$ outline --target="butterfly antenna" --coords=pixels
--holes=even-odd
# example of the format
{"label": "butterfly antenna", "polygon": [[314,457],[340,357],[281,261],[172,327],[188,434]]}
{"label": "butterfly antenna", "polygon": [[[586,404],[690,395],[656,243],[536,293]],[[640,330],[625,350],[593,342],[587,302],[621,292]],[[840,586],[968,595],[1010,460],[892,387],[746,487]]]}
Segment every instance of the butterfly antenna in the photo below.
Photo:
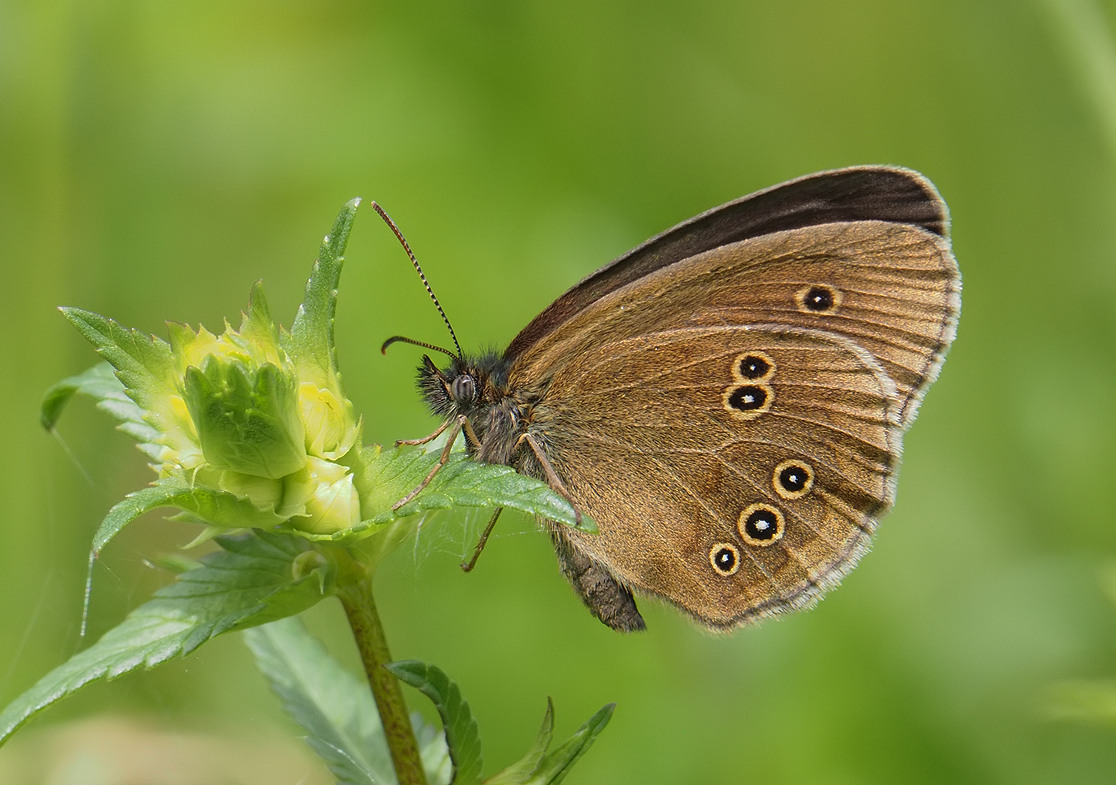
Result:
{"label": "butterfly antenna", "polygon": [[[450,322],[407,241],[397,226],[384,210],[373,200],[370,205],[380,216],[393,232],[410,259],[429,295],[442,318],[449,332],[457,352],[456,357],[460,359],[463,355],[455,333]],[[455,356],[446,350],[427,344],[396,336],[383,343],[382,351],[386,350],[387,346],[396,341],[403,341],[439,351]]]}
{"label": "butterfly antenna", "polygon": [[394,343],[401,342],[443,353],[455,359],[460,359],[459,355],[456,355],[452,352],[442,347],[403,336],[392,336],[383,343],[381,347],[381,352],[385,354],[388,347]]}

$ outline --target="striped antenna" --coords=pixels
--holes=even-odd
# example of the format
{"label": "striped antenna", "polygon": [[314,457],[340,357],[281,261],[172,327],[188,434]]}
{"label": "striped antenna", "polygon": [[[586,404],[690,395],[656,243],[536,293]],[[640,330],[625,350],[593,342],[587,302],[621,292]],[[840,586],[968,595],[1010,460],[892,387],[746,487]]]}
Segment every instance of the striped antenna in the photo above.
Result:
{"label": "striped antenna", "polygon": [[[384,210],[373,200],[370,205],[381,217],[395,235],[410,259],[429,295],[445,323],[457,352],[457,358],[462,359],[463,355],[455,333],[450,322],[407,241],[397,226]],[[401,340],[401,337],[395,337],[384,343],[382,352],[393,342]],[[445,350],[402,338],[408,342],[439,350],[451,354]]]}

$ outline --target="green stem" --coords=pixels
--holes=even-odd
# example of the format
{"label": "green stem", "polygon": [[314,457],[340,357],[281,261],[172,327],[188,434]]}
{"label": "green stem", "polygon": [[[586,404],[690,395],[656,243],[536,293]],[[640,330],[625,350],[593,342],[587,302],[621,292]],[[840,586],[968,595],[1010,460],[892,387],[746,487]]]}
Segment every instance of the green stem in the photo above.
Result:
{"label": "green stem", "polygon": [[338,577],[338,593],[357,644],[381,719],[399,785],[426,785],[426,779],[412,726],[407,711],[399,680],[382,666],[392,660],[372,595],[372,575],[345,551]]}

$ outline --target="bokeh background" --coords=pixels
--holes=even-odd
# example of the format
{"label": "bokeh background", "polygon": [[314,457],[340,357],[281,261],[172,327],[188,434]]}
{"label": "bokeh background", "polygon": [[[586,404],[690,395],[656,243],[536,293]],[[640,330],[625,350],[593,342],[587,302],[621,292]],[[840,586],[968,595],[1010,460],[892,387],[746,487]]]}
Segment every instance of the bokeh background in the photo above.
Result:
{"label": "bokeh background", "polygon": [[[76,650],[89,538],[109,506],[151,479],[140,455],[84,400],[66,412],[57,440],[38,428],[38,400],[50,383],[92,365],[93,353],[53,308],[77,304],[162,336],[166,319],[218,327],[237,318],[253,282],[263,278],[275,313],[288,325],[321,238],[341,205],[356,194],[382,202],[406,232],[466,346],[502,345],[566,287],[648,236],[713,205],[809,171],[861,163],[898,163],[927,173],[948,200],[965,289],[958,340],[907,441],[897,504],[861,566],[816,609],[718,638],[666,608],[644,601],[649,633],[623,637],[594,622],[559,576],[548,541],[526,518],[507,515],[473,575],[456,569],[485,516],[432,519],[379,575],[379,599],[395,656],[435,662],[459,682],[479,721],[489,774],[523,753],[552,695],[562,739],[605,702],[619,703],[613,721],[568,782],[981,783],[1112,782],[1116,772],[1116,4],[1082,0],[890,2],[341,2],[81,2],[10,0],[0,5],[0,254],[3,258],[0,489],[0,701],[8,701]],[[0,751],[0,780],[25,783],[325,783],[234,635],[157,670],[96,687],[50,710]],[[400,345],[383,358],[378,344],[396,332],[444,344],[444,329],[393,236],[367,211],[351,236],[337,327],[343,373],[372,441],[425,435],[433,425],[412,388],[416,352]],[[97,636],[169,579],[152,561],[192,538],[192,529],[151,515],[120,535],[93,572],[91,634]],[[347,663],[357,663],[333,602],[312,611],[310,624]]]}

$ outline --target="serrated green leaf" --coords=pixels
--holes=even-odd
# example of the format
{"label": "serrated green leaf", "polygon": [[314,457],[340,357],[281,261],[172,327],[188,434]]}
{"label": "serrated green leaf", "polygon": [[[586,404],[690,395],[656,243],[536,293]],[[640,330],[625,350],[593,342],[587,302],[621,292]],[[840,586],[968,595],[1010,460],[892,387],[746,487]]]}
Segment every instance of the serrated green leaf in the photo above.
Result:
{"label": "serrated green leaf", "polygon": [[403,682],[418,689],[433,702],[443,723],[447,743],[454,768],[453,785],[475,785],[480,782],[482,762],[480,741],[476,723],[456,684],[439,668],[419,661],[401,661],[384,666]]}
{"label": "serrated green leaf", "polygon": [[319,601],[325,595],[321,586],[330,584],[317,569],[293,578],[293,561],[312,546],[297,537],[256,533],[251,535],[217,538],[223,550],[205,556],[199,568],[183,573],[89,647],[56,668],[0,712],[0,744],[36,713],[94,680],[111,679],[141,667],[150,668],[169,659],[187,654],[220,633],[246,628],[299,613]]}
{"label": "serrated green leaf", "polygon": [[562,781],[579,758],[585,753],[608,723],[615,708],[615,704],[608,704],[598,711],[588,720],[565,742],[561,746],[546,757],[530,779],[524,781],[524,785],[555,785]]}
{"label": "serrated green leaf", "polygon": [[158,399],[166,394],[169,380],[173,378],[173,360],[169,344],[155,337],[137,330],[126,328],[112,320],[92,312],[70,307],[64,307],[59,310],[116,370],[116,374],[134,401],[144,410],[153,411],[157,409]]}
{"label": "serrated green leaf", "polygon": [[178,478],[163,478],[149,486],[129,494],[112,508],[103,520],[94,537],[92,548],[94,555],[98,555],[112,538],[139,516],[154,509],[171,507],[186,511],[201,521],[231,528],[272,528],[284,522],[283,518],[271,512],[259,510],[249,501],[230,493],[206,487],[188,487]]}
{"label": "serrated green leaf", "polygon": [[323,240],[319,255],[306,286],[303,302],[299,307],[290,332],[288,350],[298,366],[303,369],[313,367],[316,371],[314,382],[321,387],[333,389],[337,386],[333,378],[337,368],[334,343],[334,321],[337,293],[344,253],[360,199],[356,198],[347,203],[338,215],[329,234]]}
{"label": "serrated green leaf", "polygon": [[372,785],[376,783],[395,783],[394,770],[371,690],[338,664],[297,619],[285,619],[246,631],[245,637],[258,665],[287,712],[307,732],[306,740],[323,760],[340,783],[347,785]]}
{"label": "serrated green leaf", "polygon": [[553,705],[548,697],[546,713],[541,727],[532,746],[523,758],[485,781],[485,785],[549,785],[560,782],[576,762],[584,753],[607,724],[614,709],[614,704],[606,705],[592,717],[569,739],[549,755],[545,754],[553,735]]}
{"label": "serrated green leaf", "polygon": [[[299,620],[290,618],[246,631],[245,636],[261,670],[288,713],[308,734],[307,741],[323,759],[341,783],[395,783],[393,768],[380,721],[368,684],[345,670],[305,628]],[[428,781],[432,785],[448,785],[453,770],[444,738],[437,728],[425,723],[418,714],[411,716]]]}
{"label": "serrated green leaf", "polygon": [[512,467],[478,462],[468,458],[463,453],[454,453],[419,495],[396,511],[391,511],[391,505],[408,494],[423,481],[440,459],[440,451],[426,451],[414,448],[392,448],[375,455],[368,451],[362,496],[370,506],[381,510],[370,519],[381,522],[429,510],[462,507],[511,508],[590,532],[596,532],[595,523],[583,516],[579,527],[574,511],[567,501],[543,482],[517,473]]}

